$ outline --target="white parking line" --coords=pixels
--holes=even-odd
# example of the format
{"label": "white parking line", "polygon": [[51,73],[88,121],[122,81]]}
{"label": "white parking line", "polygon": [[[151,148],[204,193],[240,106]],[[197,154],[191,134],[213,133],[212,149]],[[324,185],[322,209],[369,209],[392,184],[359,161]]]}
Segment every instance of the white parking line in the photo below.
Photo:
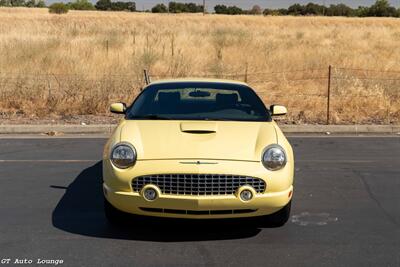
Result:
{"label": "white parking line", "polygon": [[331,159],[327,159],[325,160],[295,160],[295,164],[296,162],[309,163],[373,163],[385,161],[387,160],[353,160],[349,159],[349,160],[344,159],[346,160],[340,159],[342,160]]}
{"label": "white parking line", "polygon": [[[68,134],[57,136],[51,136],[40,134],[0,134],[0,140],[3,139],[105,139],[109,138],[110,134]],[[285,136],[289,138],[400,138],[400,134],[388,133],[376,134],[378,133],[364,134],[335,134],[327,135],[323,133],[285,133]]]}
{"label": "white parking line", "polygon": [[[0,163],[69,163],[96,162],[101,161],[101,159],[83,160],[74,159],[66,160],[59,160],[55,159],[51,160],[43,159],[44,160],[25,159],[19,160],[15,159],[12,159],[8,160],[0,160]],[[389,160],[363,160],[343,159],[339,160],[333,159],[319,160],[315,160],[309,159],[311,160],[296,160],[295,163],[375,163],[385,161],[387,162]]]}
{"label": "white parking line", "polygon": [[90,162],[96,162],[100,161],[100,159],[92,160],[32,160],[28,159],[26,160],[0,160],[0,163],[39,163],[73,163]]}

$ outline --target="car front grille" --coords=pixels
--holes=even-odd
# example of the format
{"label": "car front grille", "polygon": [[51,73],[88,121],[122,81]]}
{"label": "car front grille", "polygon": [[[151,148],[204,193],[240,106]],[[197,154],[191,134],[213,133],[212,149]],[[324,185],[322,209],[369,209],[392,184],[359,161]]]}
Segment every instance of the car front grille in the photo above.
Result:
{"label": "car front grille", "polygon": [[266,185],[262,179],[246,176],[231,175],[211,174],[159,174],[155,175],[149,175],[137,177],[132,180],[132,188],[134,192],[140,192],[143,187],[148,184],[152,184],[158,186],[163,194],[182,195],[227,195],[234,194],[239,187],[246,185],[253,187],[257,193],[262,193],[265,191]]}

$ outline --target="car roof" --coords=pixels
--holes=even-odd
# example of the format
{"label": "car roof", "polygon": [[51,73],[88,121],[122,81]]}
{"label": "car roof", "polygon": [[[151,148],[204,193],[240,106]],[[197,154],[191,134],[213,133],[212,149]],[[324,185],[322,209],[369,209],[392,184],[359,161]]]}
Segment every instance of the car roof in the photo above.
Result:
{"label": "car roof", "polygon": [[180,83],[220,83],[224,84],[241,85],[247,86],[249,85],[244,82],[231,80],[221,79],[216,79],[198,78],[180,78],[176,79],[172,79],[158,80],[152,82],[147,86],[163,84]]}

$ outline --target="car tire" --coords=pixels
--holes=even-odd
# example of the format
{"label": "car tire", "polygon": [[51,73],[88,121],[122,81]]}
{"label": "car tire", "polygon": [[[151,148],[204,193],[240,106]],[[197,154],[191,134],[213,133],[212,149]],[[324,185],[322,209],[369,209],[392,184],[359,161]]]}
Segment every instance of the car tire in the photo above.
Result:
{"label": "car tire", "polygon": [[263,226],[270,227],[280,227],[286,224],[290,217],[291,205],[291,201],[281,209],[278,211],[270,215],[264,216],[261,219]]}
{"label": "car tire", "polygon": [[128,218],[128,214],[119,210],[113,206],[108,202],[106,198],[104,198],[104,210],[105,216],[107,220],[111,225],[115,225],[116,226],[121,225],[127,222]]}

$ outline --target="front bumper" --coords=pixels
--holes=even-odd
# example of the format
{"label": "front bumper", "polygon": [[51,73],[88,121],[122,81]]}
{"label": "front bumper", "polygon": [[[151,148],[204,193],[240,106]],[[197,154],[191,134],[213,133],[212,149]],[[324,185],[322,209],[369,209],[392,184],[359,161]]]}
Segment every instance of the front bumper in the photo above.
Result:
{"label": "front bumper", "polygon": [[[125,212],[138,215],[162,217],[199,219],[255,217],[272,214],[285,206],[291,200],[293,191],[293,164],[289,164],[282,170],[275,172],[269,172],[258,162],[242,162],[218,161],[218,164],[202,165],[191,165],[181,164],[181,160],[138,161],[134,167],[130,170],[121,170],[117,169],[111,164],[109,160],[103,160],[104,195],[108,202],[116,208]],[[263,179],[266,183],[267,187],[264,193],[254,195],[253,199],[247,202],[243,202],[236,194],[228,195],[209,195],[205,196],[191,195],[177,195],[159,194],[159,197],[153,201],[148,201],[143,197],[141,193],[133,192],[131,186],[131,182],[133,178],[143,175],[172,172],[176,173],[176,169],[181,173],[227,173],[241,175],[249,175]]]}
{"label": "front bumper", "polygon": [[271,214],[279,210],[289,202],[292,196],[293,188],[292,186],[286,190],[281,192],[258,194],[249,202],[242,202],[236,195],[216,196],[188,196],[166,195],[161,195],[154,201],[147,201],[140,193],[114,191],[105,184],[103,184],[104,193],[108,202],[118,209],[125,212],[139,215],[163,217],[184,218],[196,218],[200,219],[213,218],[228,218],[251,217]]}

